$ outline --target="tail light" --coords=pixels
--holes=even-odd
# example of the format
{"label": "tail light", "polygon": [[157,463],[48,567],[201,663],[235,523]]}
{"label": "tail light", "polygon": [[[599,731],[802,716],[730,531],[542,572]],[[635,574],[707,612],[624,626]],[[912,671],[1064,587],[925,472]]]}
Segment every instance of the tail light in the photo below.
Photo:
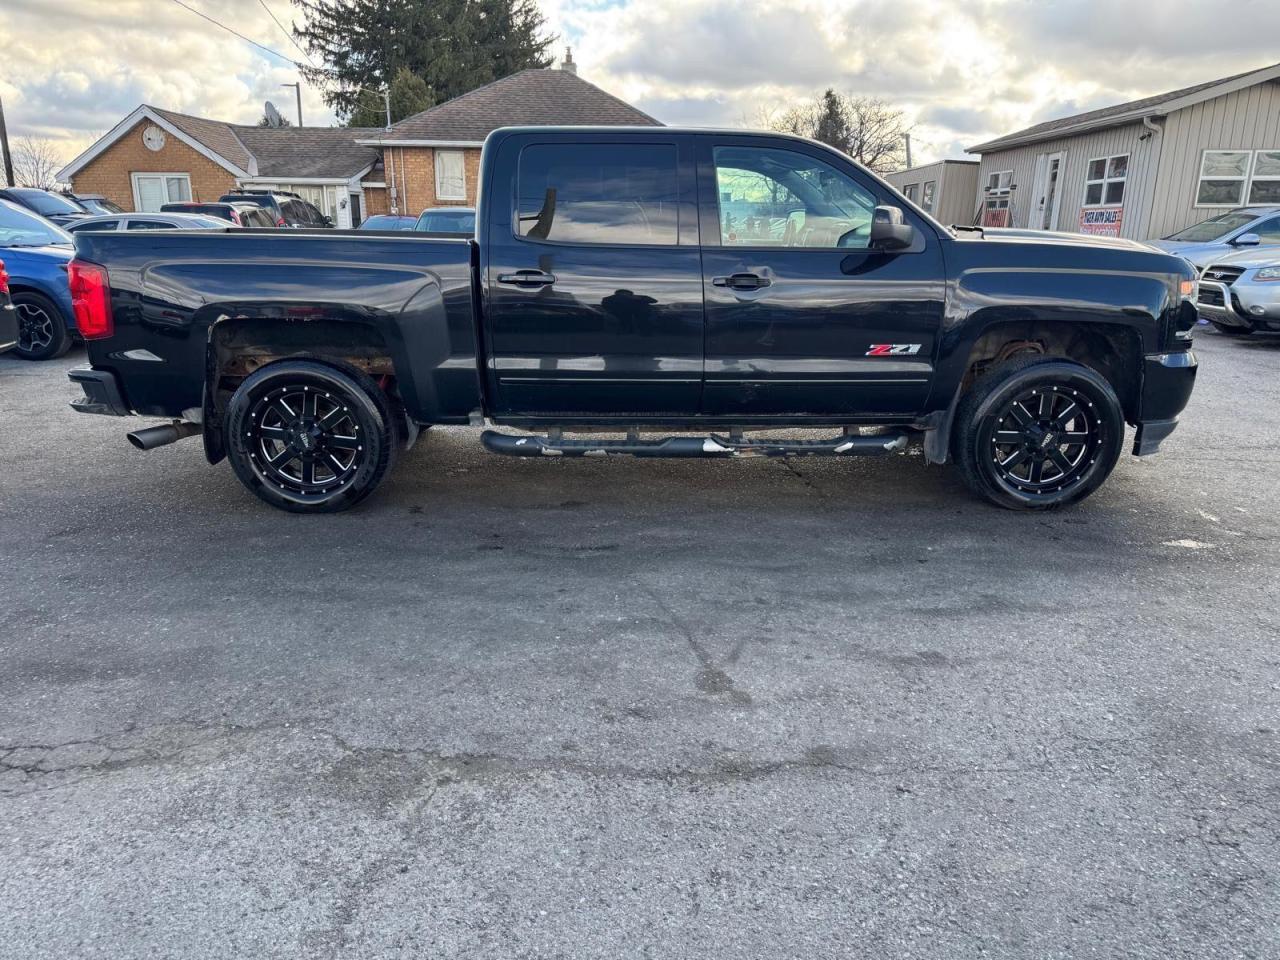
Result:
{"label": "tail light", "polygon": [[240,216],[237,211],[231,211],[231,221],[234,225],[239,226],[243,226]]}
{"label": "tail light", "polygon": [[281,217],[277,219],[276,224],[277,227],[284,227],[287,225],[285,219]]}
{"label": "tail light", "polygon": [[0,261],[0,294],[9,294],[9,275],[3,262],[4,261]]}
{"label": "tail light", "polygon": [[86,340],[107,338],[113,336],[114,326],[111,305],[108,271],[100,265],[76,259],[71,261],[68,268],[69,280],[77,328],[81,336]]}

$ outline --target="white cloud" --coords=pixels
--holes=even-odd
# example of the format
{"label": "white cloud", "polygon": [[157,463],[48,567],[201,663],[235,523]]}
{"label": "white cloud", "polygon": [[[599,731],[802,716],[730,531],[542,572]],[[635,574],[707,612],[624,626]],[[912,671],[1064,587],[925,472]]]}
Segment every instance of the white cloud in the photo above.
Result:
{"label": "white cloud", "polygon": [[[1232,31],[1220,29],[1221,3],[1213,0],[1129,0],[1121,10],[1113,0],[772,0],[539,0],[560,47],[572,44],[581,75],[669,123],[733,126],[831,87],[881,97],[905,110],[915,124],[916,156],[922,160],[957,154],[965,146],[1045,119],[1240,72],[1275,59],[1274,38],[1280,31],[1280,4],[1273,0],[1235,0]],[[141,102],[231,121],[256,123],[268,98],[291,117],[293,93],[279,85],[297,79],[297,69],[216,28],[170,0],[0,0],[0,34],[6,41],[6,72],[0,82],[12,138],[28,134],[52,138],[66,161]],[[184,0],[191,5],[293,59],[301,55],[257,0]],[[333,122],[315,87],[304,88],[304,115],[309,124]],[[299,14],[288,0],[264,0],[286,26]]]}

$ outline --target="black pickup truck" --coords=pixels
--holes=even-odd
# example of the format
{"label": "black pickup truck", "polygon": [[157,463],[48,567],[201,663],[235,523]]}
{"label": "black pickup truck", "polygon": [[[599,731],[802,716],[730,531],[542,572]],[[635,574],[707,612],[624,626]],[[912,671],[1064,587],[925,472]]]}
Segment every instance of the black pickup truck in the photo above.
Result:
{"label": "black pickup truck", "polygon": [[[328,230],[78,234],[70,272],[78,320],[92,366],[70,372],[86,395],[72,404],[79,412],[169,418],[174,422],[129,434],[140,449],[199,434],[211,464],[228,457],[243,484],[273,506],[305,512],[345,509],[372,491],[423,426],[492,423],[481,439],[491,452],[521,456],[628,455],[682,457],[885,455],[919,440],[930,463],[956,462],[974,492],[1005,508],[1040,509],[1082,500],[1105,480],[1121,453],[1126,422],[1136,425],[1135,454],[1150,454],[1171,431],[1192,390],[1195,272],[1180,258],[1128,241],[944,227],[849,157],[814,142],[780,135],[653,128],[508,128],[491,133],[484,146],[475,239]],[[778,439],[777,428],[824,428],[824,439]]]}

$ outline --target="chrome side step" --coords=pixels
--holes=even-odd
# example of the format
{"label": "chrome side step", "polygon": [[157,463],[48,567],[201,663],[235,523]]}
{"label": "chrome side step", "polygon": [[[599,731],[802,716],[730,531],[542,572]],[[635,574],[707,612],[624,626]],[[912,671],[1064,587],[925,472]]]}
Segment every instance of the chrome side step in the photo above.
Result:
{"label": "chrome side step", "polygon": [[511,435],[487,430],[482,433],[482,443],[492,453],[513,456],[565,456],[569,457],[623,455],[642,457],[698,458],[841,456],[874,456],[905,451],[910,434],[900,431],[875,435],[843,434],[835,438],[818,440],[750,440],[711,435],[700,437],[671,437],[655,440],[626,439],[622,440],[570,440],[531,435]]}

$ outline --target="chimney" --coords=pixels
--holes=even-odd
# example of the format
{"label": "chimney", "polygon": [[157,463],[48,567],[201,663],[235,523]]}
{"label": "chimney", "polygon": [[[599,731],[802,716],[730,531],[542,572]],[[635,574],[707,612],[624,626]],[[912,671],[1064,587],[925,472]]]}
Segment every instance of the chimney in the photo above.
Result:
{"label": "chimney", "polygon": [[571,47],[567,47],[565,57],[561,64],[560,69],[566,72],[577,75],[577,67],[572,58],[572,52]]}

